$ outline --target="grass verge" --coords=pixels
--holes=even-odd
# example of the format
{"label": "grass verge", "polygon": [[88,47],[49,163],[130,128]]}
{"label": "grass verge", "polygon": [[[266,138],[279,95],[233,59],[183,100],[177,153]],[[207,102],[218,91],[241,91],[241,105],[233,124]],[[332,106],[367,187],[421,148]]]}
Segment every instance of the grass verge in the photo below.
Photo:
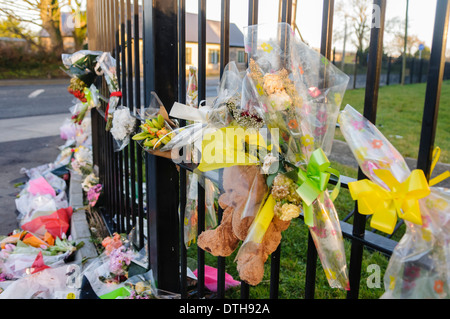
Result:
{"label": "grass verge", "polygon": [[[419,84],[397,85],[393,85],[380,87],[379,91],[377,113],[376,126],[402,155],[405,157],[417,158],[418,154],[422,124],[423,111],[425,100],[426,83],[417,83]],[[450,81],[444,81],[442,84],[440,100],[440,106],[436,131],[435,146],[441,147],[441,153],[440,162],[445,163],[450,163],[450,140],[448,136],[450,128],[450,114],[449,110],[450,100]],[[349,104],[363,114],[365,89],[361,89],[347,90],[344,97],[342,106]],[[340,140],[345,141],[339,130],[336,130],[336,138]]]}

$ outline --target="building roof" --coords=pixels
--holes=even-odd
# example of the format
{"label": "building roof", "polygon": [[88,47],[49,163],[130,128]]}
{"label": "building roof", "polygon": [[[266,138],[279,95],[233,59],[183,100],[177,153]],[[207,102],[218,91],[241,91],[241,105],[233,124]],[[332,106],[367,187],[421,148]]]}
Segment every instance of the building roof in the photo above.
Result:
{"label": "building roof", "polygon": [[[198,15],[193,13],[186,13],[186,32],[185,36],[186,42],[198,42]],[[206,43],[220,44],[220,21],[210,20],[206,20]],[[75,23],[74,23],[72,15],[70,12],[61,12],[61,30],[62,36],[72,36]],[[244,35],[234,23],[230,23],[230,47],[244,47]],[[143,19],[139,18],[139,35],[142,39],[143,22],[142,24]],[[50,37],[46,30],[42,29],[39,34],[42,37]],[[139,6],[139,16],[142,17],[142,6]],[[131,22],[131,28],[134,29],[134,20],[132,17]]]}
{"label": "building roof", "polygon": [[[191,13],[186,13],[186,42],[198,42],[198,15]],[[206,42],[209,43],[220,44],[221,25],[220,21],[210,20],[206,20]],[[239,29],[234,23],[230,23],[230,31],[229,29],[230,37],[230,46],[239,47],[244,47],[244,38],[243,34]]]}

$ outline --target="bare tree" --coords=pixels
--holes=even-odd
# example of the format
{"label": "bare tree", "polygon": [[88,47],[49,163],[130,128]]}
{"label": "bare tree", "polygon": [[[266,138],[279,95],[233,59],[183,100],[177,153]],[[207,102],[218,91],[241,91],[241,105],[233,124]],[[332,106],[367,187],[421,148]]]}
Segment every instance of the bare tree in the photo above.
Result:
{"label": "bare tree", "polygon": [[[41,28],[48,33],[50,41],[50,51],[56,55],[60,55],[64,51],[63,39],[61,29],[61,9],[65,7],[72,11],[76,19],[74,26],[72,35],[74,39],[76,50],[82,47],[86,32],[86,14],[80,10],[82,4],[84,0],[0,0],[0,13],[9,18],[22,23],[27,23]],[[35,45],[39,45],[37,41],[19,32],[18,35]]]}
{"label": "bare tree", "polygon": [[[405,32],[404,28],[405,24],[405,20],[398,17],[394,17],[386,21],[385,27],[386,39],[386,44],[385,49],[388,54],[394,56],[400,56],[403,54],[405,42]],[[410,56],[414,54],[412,50],[417,49],[421,42],[417,35],[411,34],[407,35],[406,49],[406,53]]]}
{"label": "bare tree", "polygon": [[51,53],[60,54],[63,50],[63,41],[60,28],[60,20],[61,14],[59,1],[55,0],[24,0],[20,1],[8,0],[0,0],[0,11],[8,17],[10,17],[18,21],[28,23],[43,28],[49,35]]}
{"label": "bare tree", "polygon": [[356,54],[358,55],[362,54],[368,45],[372,20],[372,9],[373,3],[369,0],[338,0],[335,4],[335,17],[336,25],[333,36],[335,42],[342,42],[342,59],[345,59],[345,55],[348,48],[349,40],[356,50]]}

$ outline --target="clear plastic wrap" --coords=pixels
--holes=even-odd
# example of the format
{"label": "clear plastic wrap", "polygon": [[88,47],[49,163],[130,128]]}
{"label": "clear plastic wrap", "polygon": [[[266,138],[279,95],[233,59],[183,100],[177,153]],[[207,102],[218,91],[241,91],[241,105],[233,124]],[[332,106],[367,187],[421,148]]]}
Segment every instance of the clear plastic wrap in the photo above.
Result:
{"label": "clear plastic wrap", "polygon": [[156,155],[158,155],[170,158],[170,152],[164,152],[160,149],[165,145],[167,145],[175,134],[174,130],[178,127],[178,123],[170,119],[168,114],[163,104],[155,92],[152,92],[150,103],[148,107],[140,111],[139,114],[141,120],[140,131],[131,138],[138,142],[146,151]]}
{"label": "clear plastic wrap", "polygon": [[263,24],[246,27],[244,32],[246,50],[249,55],[249,68],[247,72],[253,91],[253,95],[257,97],[258,104],[252,106],[264,120],[269,129],[274,128],[279,129],[280,144],[281,150],[287,161],[296,164],[307,164],[311,151],[321,147],[327,155],[330,152],[334,135],[335,126],[341,102],[346,89],[349,78],[322,55],[302,42],[295,34],[289,25],[285,23],[278,24]]}
{"label": "clear plastic wrap", "polygon": [[110,130],[112,125],[112,121],[114,116],[114,113],[117,107],[122,96],[121,92],[119,89],[119,84],[117,76],[116,61],[109,52],[103,52],[99,57],[97,63],[95,67],[95,71],[97,75],[104,76],[110,92],[110,96],[105,112],[105,120],[107,121],[106,130]]}
{"label": "clear plastic wrap", "polygon": [[136,119],[130,112],[129,108],[124,106],[120,106],[115,109],[113,120],[112,118],[112,126],[110,130],[115,142],[114,147],[114,151],[120,151],[124,149],[128,145],[130,140],[130,136],[134,131],[136,123]]}
{"label": "clear plastic wrap", "polygon": [[[250,228],[249,233],[236,258],[239,267],[245,274],[244,264],[248,263],[248,255],[255,255],[270,242],[278,244],[281,239],[281,232],[288,227],[290,220],[303,213],[305,222],[308,226],[316,247],[330,286],[334,288],[348,289],[349,285],[343,239],[337,214],[333,203],[339,188],[330,193],[326,188],[331,175],[339,176],[339,172],[332,169],[326,155],[330,152],[341,101],[347,85],[348,77],[317,52],[300,41],[287,23],[248,26],[245,31],[245,45],[250,60],[246,84],[248,100],[247,106],[248,112],[257,112],[270,130],[275,149],[279,151],[279,158],[272,156],[263,160],[263,167],[270,167],[274,164],[276,168],[274,173],[268,174],[267,181],[271,188],[270,193]],[[272,249],[265,249],[266,256],[275,250],[278,245],[273,245]]]}
{"label": "clear plastic wrap", "polygon": [[99,51],[81,50],[71,54],[62,54],[62,61],[65,68],[65,72],[71,76],[71,80],[68,89],[69,93],[73,94],[78,99],[82,102],[86,102],[86,99],[84,89],[91,87],[97,76],[95,69],[98,57],[103,53]]}
{"label": "clear plastic wrap", "polygon": [[59,267],[49,268],[33,274],[18,279],[10,283],[0,295],[0,299],[78,299],[79,295],[79,289],[68,287],[67,282],[70,275],[68,272],[68,265],[60,265]]}
{"label": "clear plastic wrap", "polygon": [[[433,186],[426,190],[428,183],[422,184],[424,176],[421,170],[410,171],[403,157],[392,145],[377,128],[352,107],[348,104],[339,116],[340,128],[360,167],[369,180],[363,180],[353,183],[352,196],[357,196],[358,203],[360,213],[372,214],[370,225],[387,233],[391,232],[396,223],[398,212],[395,207],[390,206],[391,199],[377,196],[391,190],[401,195],[403,185],[408,184],[407,201],[399,202],[394,206],[401,207],[401,213],[399,217],[403,218],[406,225],[406,231],[394,250],[385,273],[384,280],[386,292],[381,298],[407,298],[418,299],[441,298],[448,299],[450,291],[450,252],[448,243],[450,239],[450,193],[449,189]],[[365,185],[371,185],[378,193],[366,192],[372,198],[376,198],[377,202],[366,207],[364,200]],[[413,216],[414,203],[418,203],[419,216]],[[410,178],[414,176],[415,182]],[[430,194],[424,197],[426,193]]]}

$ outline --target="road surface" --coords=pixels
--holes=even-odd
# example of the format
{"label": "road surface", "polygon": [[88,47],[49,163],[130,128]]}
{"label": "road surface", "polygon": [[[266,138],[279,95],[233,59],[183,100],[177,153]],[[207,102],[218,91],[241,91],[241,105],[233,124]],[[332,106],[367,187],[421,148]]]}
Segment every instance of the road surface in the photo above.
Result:
{"label": "road surface", "polygon": [[[20,173],[21,168],[30,169],[45,164],[53,162],[61,151],[57,148],[65,142],[59,137],[59,129],[65,119],[70,118],[70,108],[73,104],[74,98],[67,91],[68,79],[60,80],[34,80],[0,81],[0,235],[6,235],[18,227],[15,202],[16,195],[21,191],[13,185],[27,180],[25,176]],[[206,95],[211,98],[217,94],[218,79],[207,79]]]}

